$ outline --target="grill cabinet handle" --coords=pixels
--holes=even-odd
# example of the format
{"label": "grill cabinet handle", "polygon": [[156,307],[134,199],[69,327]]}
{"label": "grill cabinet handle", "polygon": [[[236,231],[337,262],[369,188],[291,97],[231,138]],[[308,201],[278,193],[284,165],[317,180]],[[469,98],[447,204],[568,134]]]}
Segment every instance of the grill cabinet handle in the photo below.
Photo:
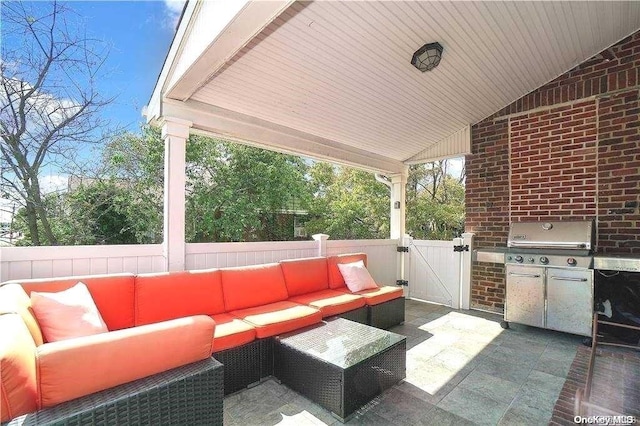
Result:
{"label": "grill cabinet handle", "polygon": [[586,278],[582,278],[566,277],[552,276],[551,278],[555,280],[571,281],[576,282],[586,282],[589,280]]}
{"label": "grill cabinet handle", "polygon": [[517,273],[510,272],[509,274],[510,276],[521,277],[538,278],[542,275],[536,274]]}
{"label": "grill cabinet handle", "polygon": [[588,247],[585,243],[577,242],[558,242],[546,243],[538,241],[508,241],[508,247],[525,247],[546,248],[550,248],[550,249],[562,247],[570,248],[585,249]]}

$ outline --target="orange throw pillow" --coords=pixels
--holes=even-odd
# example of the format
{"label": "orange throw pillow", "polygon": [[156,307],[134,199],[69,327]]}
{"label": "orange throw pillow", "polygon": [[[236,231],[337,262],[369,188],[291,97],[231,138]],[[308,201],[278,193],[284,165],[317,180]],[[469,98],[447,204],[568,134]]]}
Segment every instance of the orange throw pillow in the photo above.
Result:
{"label": "orange throw pillow", "polygon": [[337,264],[347,286],[351,292],[356,292],[369,289],[376,289],[378,287],[374,280],[366,268],[363,261],[361,260],[356,262],[341,264]]}
{"label": "orange throw pillow", "polygon": [[107,327],[96,306],[89,291],[84,283],[80,282],[74,286],[64,291],[53,293],[31,292],[31,305],[46,341],[51,342],[108,332]]}

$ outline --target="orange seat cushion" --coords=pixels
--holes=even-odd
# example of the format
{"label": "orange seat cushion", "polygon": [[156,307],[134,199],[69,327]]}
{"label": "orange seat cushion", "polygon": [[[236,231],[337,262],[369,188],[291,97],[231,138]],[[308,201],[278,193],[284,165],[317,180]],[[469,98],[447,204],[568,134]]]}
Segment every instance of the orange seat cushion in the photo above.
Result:
{"label": "orange seat cushion", "polygon": [[115,274],[111,275],[81,276],[18,281],[29,295],[31,291],[46,292],[58,292],[66,290],[74,286],[79,282],[85,283],[109,331],[117,330],[134,326],[134,274]]}
{"label": "orange seat cushion", "polygon": [[367,265],[367,255],[364,253],[357,253],[355,254],[349,254],[333,256],[327,258],[328,269],[329,287],[332,289],[340,289],[341,292],[346,286],[344,279],[337,265],[339,264],[352,263],[362,260],[366,268]]}
{"label": "orange seat cushion", "polygon": [[86,395],[211,357],[215,323],[209,316],[193,316],[117,331],[45,344],[36,349],[36,368],[39,402],[39,408],[45,408]]}
{"label": "orange seat cushion", "polygon": [[288,295],[280,264],[279,263],[221,269],[222,285],[226,310],[227,312],[244,309],[286,300]]}
{"label": "orange seat cushion", "polygon": [[0,421],[4,422],[21,415],[37,411],[37,395],[35,354],[36,348],[30,332],[19,314],[6,313],[0,315]]}
{"label": "orange seat cushion", "polygon": [[377,289],[358,291],[360,292],[354,293],[364,297],[367,305],[371,306],[376,305],[395,299],[403,297],[403,289],[400,287],[387,286],[383,286]]}
{"label": "orange seat cushion", "polygon": [[195,315],[214,315],[225,311],[222,289],[220,271],[216,269],[209,270],[147,274],[142,274],[135,277],[135,296],[136,316],[135,325],[149,324],[167,320]]}
{"label": "orange seat cushion", "polygon": [[318,309],[322,312],[323,318],[344,313],[365,306],[365,300],[363,296],[332,290],[324,290],[316,292],[302,295],[291,298],[288,300],[298,303],[311,306]]}
{"label": "orange seat cushion", "polygon": [[216,352],[240,346],[256,339],[256,331],[254,327],[248,323],[230,314],[223,313],[211,316],[216,323],[213,345],[213,351]]}
{"label": "orange seat cushion", "polygon": [[240,310],[232,311],[231,314],[246,321],[255,327],[257,338],[265,338],[284,333],[321,322],[322,318],[322,313],[317,309],[288,301],[281,301],[266,305]]}
{"label": "orange seat cushion", "polygon": [[284,277],[289,297],[296,296],[328,289],[328,277],[327,260],[323,257],[315,258],[285,260],[280,262]]}

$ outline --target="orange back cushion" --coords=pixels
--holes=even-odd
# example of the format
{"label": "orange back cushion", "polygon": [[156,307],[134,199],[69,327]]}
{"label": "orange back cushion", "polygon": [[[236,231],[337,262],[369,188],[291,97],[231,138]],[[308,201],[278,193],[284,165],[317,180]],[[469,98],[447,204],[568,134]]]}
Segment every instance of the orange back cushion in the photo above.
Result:
{"label": "orange back cushion", "polygon": [[225,308],[223,297],[220,270],[212,270],[192,271],[138,275],[135,279],[136,326],[195,315],[212,315],[224,312]]}
{"label": "orange back cushion", "polygon": [[328,257],[327,260],[328,265],[329,285],[331,289],[342,288],[347,288],[343,277],[337,265],[347,263],[353,263],[362,260],[366,268],[367,264],[367,255],[364,253],[357,253],[353,254],[346,254]]}
{"label": "orange back cushion", "polygon": [[19,314],[0,314],[0,375],[1,379],[0,394],[0,421],[4,422],[20,415],[36,411],[37,407],[37,394],[35,357],[36,347],[29,331]]}
{"label": "orange back cushion", "polygon": [[317,258],[313,258],[289,260],[281,261],[281,265],[289,297],[300,295],[322,290],[328,289],[328,280],[327,259],[322,256]]}
{"label": "orange back cushion", "polygon": [[221,269],[222,279],[222,285],[226,310],[230,311],[258,306],[285,300],[288,298],[288,294],[280,264],[269,264]]}
{"label": "orange back cushion", "polygon": [[115,274],[113,275],[79,276],[75,277],[54,278],[20,281],[21,285],[29,295],[31,291],[46,292],[57,292],[66,290],[74,286],[79,282],[86,284],[99,312],[110,331],[126,328],[134,327],[134,274]]}

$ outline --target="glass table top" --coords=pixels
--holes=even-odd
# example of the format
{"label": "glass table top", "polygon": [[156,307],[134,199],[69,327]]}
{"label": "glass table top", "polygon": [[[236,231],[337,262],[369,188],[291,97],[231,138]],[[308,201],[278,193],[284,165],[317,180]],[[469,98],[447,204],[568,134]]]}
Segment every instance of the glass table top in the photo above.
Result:
{"label": "glass table top", "polygon": [[283,345],[288,346],[298,351],[304,352],[321,360],[343,368],[348,368],[361,362],[389,348],[406,339],[404,336],[362,324],[340,318],[336,318],[317,325],[303,331],[289,333],[276,337],[276,341]]}

